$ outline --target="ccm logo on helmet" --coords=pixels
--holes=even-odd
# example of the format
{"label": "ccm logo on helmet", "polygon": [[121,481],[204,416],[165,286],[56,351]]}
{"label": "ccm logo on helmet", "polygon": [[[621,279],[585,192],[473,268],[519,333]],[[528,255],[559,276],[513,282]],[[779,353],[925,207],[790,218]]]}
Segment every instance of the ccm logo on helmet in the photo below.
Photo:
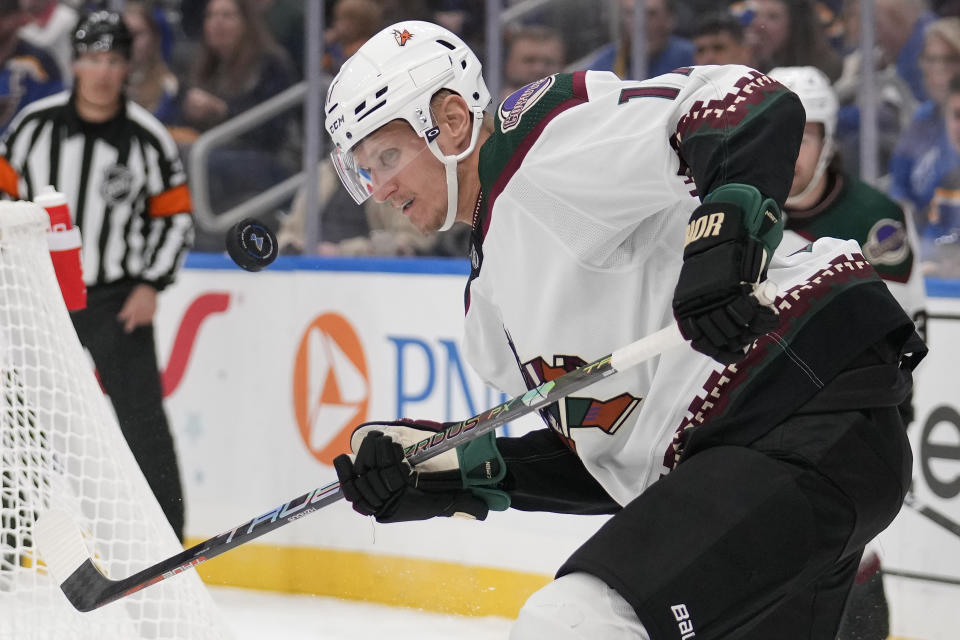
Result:
{"label": "ccm logo on helmet", "polygon": [[687,226],[686,233],[685,246],[695,241],[705,237],[719,236],[724,218],[724,212],[717,212],[709,215],[700,217],[691,222]]}
{"label": "ccm logo on helmet", "polygon": [[344,117],[342,114],[338,119],[334,120],[332,124],[328,128],[330,133],[333,134],[344,122]]}

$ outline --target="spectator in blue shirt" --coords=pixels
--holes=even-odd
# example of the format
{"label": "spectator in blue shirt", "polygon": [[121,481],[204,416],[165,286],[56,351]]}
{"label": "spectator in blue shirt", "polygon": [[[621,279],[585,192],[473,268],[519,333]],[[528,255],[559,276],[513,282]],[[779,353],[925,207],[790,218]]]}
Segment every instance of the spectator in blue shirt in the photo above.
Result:
{"label": "spectator in blue shirt", "polygon": [[[647,58],[647,78],[667,73],[679,67],[693,65],[694,46],[689,40],[672,35],[676,25],[674,0],[637,0],[645,2],[645,23]],[[603,49],[592,62],[587,65],[587,69],[612,71],[622,78],[629,78],[631,61],[631,37],[633,30],[633,20],[634,0],[621,0],[621,31],[619,43],[612,43]]]}
{"label": "spectator in blue shirt", "polygon": [[894,151],[890,165],[891,174],[890,195],[913,211],[918,228],[922,234],[928,225],[927,210],[936,187],[947,174],[960,165],[960,155],[951,146],[945,127],[943,109],[947,99],[950,81],[960,70],[960,18],[943,18],[932,23],[926,28],[923,51],[920,60],[924,87],[930,98],[918,107],[913,121],[901,137]]}
{"label": "spectator in blue shirt", "polygon": [[[921,246],[925,272],[932,275],[955,278],[960,277],[960,164],[942,176],[936,186],[927,215],[927,226],[921,235]],[[954,157],[960,157],[960,74],[956,74],[951,80],[946,101],[943,109],[946,135],[954,152]]]}
{"label": "spectator in blue shirt", "polygon": [[878,44],[888,58],[893,61],[899,75],[910,87],[918,101],[923,101],[929,98],[924,88],[923,73],[919,61],[924,44],[924,31],[936,18],[935,14],[927,10],[925,0],[876,0],[875,9],[876,38]]}
{"label": "spectator in blue shirt", "polygon": [[0,0],[0,133],[4,132],[16,113],[26,105],[36,100],[63,91],[63,86],[59,66],[48,52],[24,41],[18,35],[18,30],[29,21],[29,16],[21,7],[19,0]]}
{"label": "spectator in blue shirt", "polygon": [[[843,61],[843,72],[833,85],[840,102],[836,135],[839,155],[845,171],[854,175],[859,175],[861,166],[860,153],[860,139],[861,113],[859,95],[863,86],[862,76],[863,60],[860,46],[860,0],[845,0],[843,14],[845,43],[842,49],[847,52]],[[885,175],[894,150],[904,131],[909,127],[919,103],[913,91],[897,70],[894,59],[890,57],[882,47],[877,47],[871,58],[874,62],[874,76],[876,91],[877,127],[875,132],[877,137],[877,163]]]}

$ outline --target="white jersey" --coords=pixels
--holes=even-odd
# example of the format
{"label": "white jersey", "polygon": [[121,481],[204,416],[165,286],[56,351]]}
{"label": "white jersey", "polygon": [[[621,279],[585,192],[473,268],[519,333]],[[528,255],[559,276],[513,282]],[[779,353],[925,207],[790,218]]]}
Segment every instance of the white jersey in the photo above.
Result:
{"label": "white jersey", "polygon": [[[765,76],[746,67],[690,67],[643,82],[623,82],[611,73],[593,72],[554,75],[518,91],[500,105],[494,134],[481,150],[480,172],[483,191],[474,233],[474,268],[468,288],[464,352],[469,362],[488,383],[513,396],[672,323],[671,303],[681,266],[686,223],[699,202],[694,181],[685,175],[681,157],[693,167],[718,160],[702,153],[709,140],[678,154],[684,143],[775,113],[778,103],[795,97]],[[676,464],[685,429],[725,417],[728,410],[744,400],[735,395],[756,381],[755,373],[783,368],[783,352],[801,360],[778,377],[809,388],[808,396],[823,386],[833,364],[807,363],[790,350],[792,322],[829,292],[845,287],[853,279],[877,280],[855,242],[823,239],[806,252],[775,255],[767,277],[779,286],[782,336],[761,339],[745,361],[727,368],[685,345],[600,382],[552,406],[548,420],[614,500],[625,505]],[[775,409],[755,419],[778,420]]]}

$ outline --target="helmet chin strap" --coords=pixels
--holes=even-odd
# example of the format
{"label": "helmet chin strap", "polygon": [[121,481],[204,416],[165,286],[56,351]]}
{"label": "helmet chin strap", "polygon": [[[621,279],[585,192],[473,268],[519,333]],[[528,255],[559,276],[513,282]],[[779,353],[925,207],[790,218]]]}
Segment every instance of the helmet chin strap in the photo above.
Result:
{"label": "helmet chin strap", "polygon": [[789,196],[785,201],[786,207],[794,207],[818,187],[825,178],[826,169],[834,153],[834,143],[832,139],[825,142],[818,159],[818,164],[812,177],[805,188],[799,193],[793,196]]}
{"label": "helmet chin strap", "polygon": [[458,183],[457,172],[458,160],[449,156],[441,160],[445,167],[447,190],[447,199],[448,205],[446,215],[443,223],[438,231],[445,231],[451,229],[456,219],[458,204]]}
{"label": "helmet chin strap", "polygon": [[444,155],[437,142],[438,135],[428,139],[427,145],[431,151],[441,162],[445,168],[447,188],[447,212],[443,223],[438,231],[445,231],[451,228],[456,220],[458,207],[458,181],[457,170],[459,162],[473,152],[476,146],[483,120],[483,109],[473,109],[473,123],[470,142],[467,148],[457,155]]}

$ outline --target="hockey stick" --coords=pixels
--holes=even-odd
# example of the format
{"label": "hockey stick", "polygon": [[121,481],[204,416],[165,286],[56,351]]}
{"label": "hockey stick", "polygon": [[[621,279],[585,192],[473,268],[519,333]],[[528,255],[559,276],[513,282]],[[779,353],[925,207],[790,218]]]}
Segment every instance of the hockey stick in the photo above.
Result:
{"label": "hockey stick", "polygon": [[[49,570],[72,605],[81,612],[88,612],[194,567],[214,557],[307,515],[342,498],[340,484],[335,482],[303,494],[267,512],[124,579],[114,580],[107,577],[96,567],[83,541],[81,532],[67,510],[51,509],[42,514],[34,527],[35,540]],[[547,382],[463,422],[453,424],[444,430],[405,449],[405,455],[411,465],[415,465],[493,430],[524,415],[529,414],[600,380],[631,367],[684,342],[675,323],[616,351],[611,354]]]}
{"label": "hockey stick", "polygon": [[911,489],[907,493],[904,499],[904,504],[913,510],[954,535],[960,537],[960,523],[953,520],[944,514],[932,508],[918,500]]}

